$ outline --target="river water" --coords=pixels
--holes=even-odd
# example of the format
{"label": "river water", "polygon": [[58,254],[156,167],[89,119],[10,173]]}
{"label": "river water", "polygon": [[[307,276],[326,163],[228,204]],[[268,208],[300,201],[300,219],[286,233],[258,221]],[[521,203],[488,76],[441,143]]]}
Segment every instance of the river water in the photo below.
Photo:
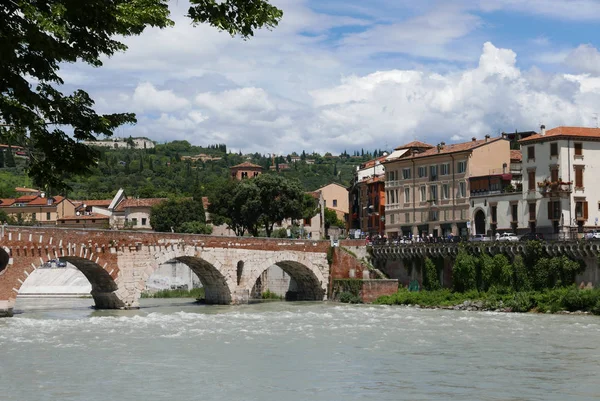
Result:
{"label": "river water", "polygon": [[296,400],[348,401],[353,400],[589,400],[600,398],[600,318],[591,316],[514,314],[416,309],[403,307],[341,305],[326,303],[268,303],[233,307],[195,305],[189,300],[166,300],[142,299],[142,309],[134,311],[97,311],[90,309],[91,299],[18,299],[16,317],[0,320],[0,400],[62,400],[225,400],[289,401]]}

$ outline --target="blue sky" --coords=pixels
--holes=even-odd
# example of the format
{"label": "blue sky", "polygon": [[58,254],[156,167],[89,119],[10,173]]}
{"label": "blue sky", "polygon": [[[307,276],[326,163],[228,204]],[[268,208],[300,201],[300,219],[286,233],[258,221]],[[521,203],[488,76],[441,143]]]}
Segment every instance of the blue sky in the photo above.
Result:
{"label": "blue sky", "polygon": [[93,94],[100,112],[133,111],[138,114],[139,124],[119,129],[117,135],[147,136],[158,141],[185,139],[197,145],[226,142],[231,149],[246,152],[283,153],[302,150],[339,152],[352,149],[394,147],[416,138],[434,143],[444,140],[459,141],[505,131],[538,129],[539,124],[595,126],[594,113],[600,113],[600,0],[484,0],[428,1],[380,0],[360,1],[320,0],[273,0],[285,13],[279,27],[272,31],[261,31],[247,42],[206,26],[192,27],[184,16],[188,4],[182,0],[172,3],[172,17],[176,23],[175,28],[145,31],[141,36],[127,39],[129,50],[106,60],[102,68],[97,69],[77,64],[63,67],[68,89],[81,86]]}

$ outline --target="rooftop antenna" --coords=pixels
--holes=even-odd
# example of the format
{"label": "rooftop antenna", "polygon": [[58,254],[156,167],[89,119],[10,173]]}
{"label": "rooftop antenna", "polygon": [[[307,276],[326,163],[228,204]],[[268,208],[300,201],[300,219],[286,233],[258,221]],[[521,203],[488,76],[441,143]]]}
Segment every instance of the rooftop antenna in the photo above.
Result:
{"label": "rooftop antenna", "polygon": [[593,114],[595,121],[596,128],[600,128],[599,123],[599,118],[598,113],[593,113]]}

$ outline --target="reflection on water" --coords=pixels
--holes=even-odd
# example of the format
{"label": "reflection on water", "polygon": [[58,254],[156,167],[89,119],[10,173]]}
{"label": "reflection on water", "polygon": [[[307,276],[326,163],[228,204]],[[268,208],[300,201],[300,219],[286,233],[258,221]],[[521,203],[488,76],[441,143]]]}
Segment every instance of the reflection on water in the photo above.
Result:
{"label": "reflection on water", "polygon": [[528,315],[411,309],[402,307],[352,306],[323,303],[270,303],[230,307],[198,305],[191,300],[142,299],[142,309],[129,311],[97,311],[92,308],[93,299],[18,299],[15,318],[0,320],[0,384],[2,400],[128,400],[157,399],[250,400],[508,400],[593,400],[599,393],[600,319],[590,316]]}

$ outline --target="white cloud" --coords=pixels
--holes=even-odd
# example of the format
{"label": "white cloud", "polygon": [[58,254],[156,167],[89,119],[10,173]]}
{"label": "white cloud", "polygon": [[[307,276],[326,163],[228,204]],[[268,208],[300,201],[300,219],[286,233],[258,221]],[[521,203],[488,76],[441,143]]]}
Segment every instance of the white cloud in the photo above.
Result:
{"label": "white cloud", "polygon": [[133,103],[133,108],[138,111],[153,111],[170,112],[185,108],[189,105],[189,101],[187,99],[179,97],[170,90],[157,90],[151,82],[142,82],[135,89],[132,97]]}
{"label": "white cloud", "polygon": [[566,58],[566,63],[577,71],[579,72],[590,73],[600,75],[600,52],[594,47],[588,44],[582,44],[571,52]]}

